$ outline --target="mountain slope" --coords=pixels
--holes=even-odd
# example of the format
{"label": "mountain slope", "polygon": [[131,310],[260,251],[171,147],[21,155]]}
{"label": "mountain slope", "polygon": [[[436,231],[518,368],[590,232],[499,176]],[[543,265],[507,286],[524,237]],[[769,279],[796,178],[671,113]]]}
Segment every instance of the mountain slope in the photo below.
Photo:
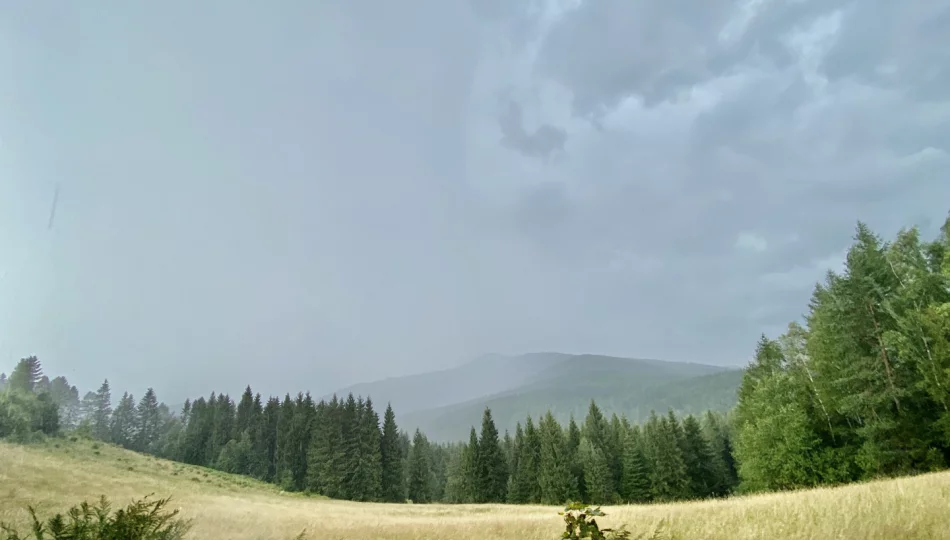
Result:
{"label": "mountain slope", "polygon": [[515,357],[493,354],[480,357],[459,367],[420,374],[389,378],[378,381],[353,385],[334,392],[342,398],[351,392],[355,395],[370,396],[380,409],[384,409],[386,403],[391,403],[395,411],[401,414],[458,403],[516,388],[532,380],[546,369],[572,357],[561,353],[533,353]]}
{"label": "mountain slope", "polygon": [[663,382],[618,374],[587,383],[566,378],[539,385],[530,385],[511,391],[458,404],[413,412],[402,416],[398,423],[404,429],[413,430],[417,427],[423,430],[432,441],[454,441],[466,439],[471,425],[478,429],[485,406],[490,408],[499,431],[509,430],[513,434],[517,422],[523,423],[529,413],[535,418],[550,409],[560,423],[565,424],[573,414],[579,423],[586,415],[592,398],[605,414],[625,415],[636,424],[647,419],[652,409],[663,415],[671,408],[679,414],[700,414],[708,410],[727,411],[735,405],[737,389],[742,377],[742,370],[735,369],[706,375],[680,378]]}
{"label": "mountain slope", "polygon": [[471,426],[479,426],[484,407],[490,407],[499,430],[511,430],[529,414],[537,416],[550,408],[560,422],[567,422],[572,414],[581,421],[592,398],[608,413],[626,414],[632,421],[644,420],[652,409],[662,413],[671,408],[682,413],[700,413],[708,409],[727,410],[736,403],[736,391],[741,380],[741,370],[691,363],[683,363],[593,355],[571,355],[556,353],[538,353],[513,357],[494,355],[484,357],[454,369],[357,385],[338,392],[368,395],[378,404],[392,402],[400,427],[410,432],[419,427],[434,441],[452,441],[465,439]]}

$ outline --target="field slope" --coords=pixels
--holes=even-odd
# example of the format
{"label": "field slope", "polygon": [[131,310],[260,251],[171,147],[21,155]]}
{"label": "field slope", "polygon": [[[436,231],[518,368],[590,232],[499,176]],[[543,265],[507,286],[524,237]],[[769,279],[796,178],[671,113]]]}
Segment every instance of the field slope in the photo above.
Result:
{"label": "field slope", "polygon": [[[23,447],[0,442],[0,521],[24,524],[27,516],[23,508],[30,503],[44,512],[65,509],[82,499],[95,499],[104,493],[119,505],[144,495],[173,496],[183,515],[195,520],[192,539],[290,539],[306,529],[312,539],[528,539],[549,540],[559,537],[560,523],[554,507],[395,505],[340,502],[280,493],[276,488],[246,479],[147,457],[104,445],[98,448],[90,442],[59,442]],[[625,524],[635,533],[652,531],[664,521],[658,539],[701,540],[782,539],[950,539],[950,472],[829,489],[716,501],[647,506],[606,508],[609,517],[602,522],[611,525]]]}

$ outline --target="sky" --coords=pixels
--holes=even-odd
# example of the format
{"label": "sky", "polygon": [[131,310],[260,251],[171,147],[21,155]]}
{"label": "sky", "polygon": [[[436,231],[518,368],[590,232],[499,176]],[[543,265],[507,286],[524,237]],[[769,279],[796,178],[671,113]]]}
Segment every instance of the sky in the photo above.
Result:
{"label": "sky", "polygon": [[[932,238],[950,210],[950,0],[748,0],[416,0],[410,3],[362,0],[71,2],[0,0],[0,360],[11,367],[18,357],[36,353],[49,374],[64,374],[84,391],[108,376],[115,392],[154,389],[168,400],[251,385],[267,394],[309,390],[319,394],[356,382],[453,366],[487,352],[584,352],[729,365],[745,365],[761,332],[774,336],[803,315],[815,282],[840,265],[859,219],[886,238],[912,224]],[[52,227],[48,227],[56,185],[60,186]]]}

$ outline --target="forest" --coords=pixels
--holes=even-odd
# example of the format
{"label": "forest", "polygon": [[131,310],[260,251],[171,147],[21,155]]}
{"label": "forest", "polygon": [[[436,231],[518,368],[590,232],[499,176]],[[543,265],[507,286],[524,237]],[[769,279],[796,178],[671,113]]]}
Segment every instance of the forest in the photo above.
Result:
{"label": "forest", "polygon": [[586,418],[560,425],[550,412],[538,418],[527,417],[512,433],[499,433],[488,408],[467,441],[445,444],[431,443],[422,432],[400,430],[391,406],[380,415],[371,397],[350,396],[317,402],[308,394],[264,398],[248,387],[238,399],[219,393],[187,401],[181,411],[170,411],[149,388],[138,400],[126,391],[114,406],[108,381],[83,396],[64,377],[47,378],[37,357],[21,359],[8,377],[0,374],[0,437],[22,441],[69,432],[164,458],[258,478],[286,489],[357,501],[479,503],[490,502],[559,504],[569,500],[598,504],[698,499],[750,492],[784,490],[946,469],[950,455],[950,218],[934,241],[923,241],[917,228],[902,229],[892,241],[885,241],[859,222],[842,271],[829,273],[815,287],[803,321],[790,323],[784,335],[760,338],[740,385],[737,407],[727,415],[678,416],[674,411],[656,412],[641,426],[601,412],[593,395]]}

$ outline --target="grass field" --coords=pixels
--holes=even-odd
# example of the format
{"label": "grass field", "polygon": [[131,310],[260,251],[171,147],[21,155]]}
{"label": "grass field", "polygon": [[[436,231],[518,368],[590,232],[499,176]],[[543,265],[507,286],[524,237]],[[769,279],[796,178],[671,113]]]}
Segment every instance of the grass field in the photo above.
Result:
{"label": "grass field", "polygon": [[[153,492],[156,497],[171,496],[184,517],[194,519],[192,539],[291,539],[305,529],[310,539],[414,539],[480,539],[557,539],[562,528],[557,508],[537,506],[467,505],[400,505],[349,503],[282,493],[273,486],[200,468],[173,463],[94,443],[61,441],[24,447],[0,442],[0,521],[25,525],[27,505],[35,505],[44,515],[105,494],[118,506]],[[657,539],[698,540],[785,539],[950,539],[950,472],[829,489],[739,498],[723,501],[604,508],[608,515],[601,525],[626,525],[634,534],[645,533],[647,538],[664,522]]]}

